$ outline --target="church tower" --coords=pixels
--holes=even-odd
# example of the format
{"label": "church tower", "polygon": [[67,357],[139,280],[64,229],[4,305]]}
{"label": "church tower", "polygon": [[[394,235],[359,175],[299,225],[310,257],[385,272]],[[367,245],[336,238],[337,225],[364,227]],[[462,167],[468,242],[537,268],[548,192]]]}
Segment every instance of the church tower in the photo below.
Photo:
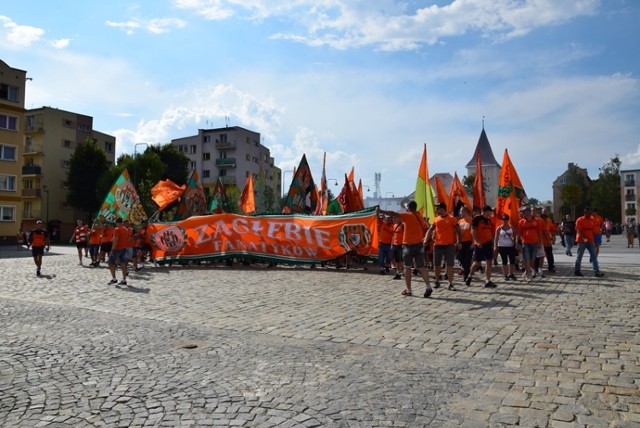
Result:
{"label": "church tower", "polygon": [[475,174],[476,170],[476,154],[479,150],[482,167],[482,173],[485,186],[485,198],[488,204],[495,208],[498,194],[498,188],[501,166],[495,158],[485,131],[483,122],[482,130],[478,142],[471,159],[466,165],[467,171],[467,176]]}

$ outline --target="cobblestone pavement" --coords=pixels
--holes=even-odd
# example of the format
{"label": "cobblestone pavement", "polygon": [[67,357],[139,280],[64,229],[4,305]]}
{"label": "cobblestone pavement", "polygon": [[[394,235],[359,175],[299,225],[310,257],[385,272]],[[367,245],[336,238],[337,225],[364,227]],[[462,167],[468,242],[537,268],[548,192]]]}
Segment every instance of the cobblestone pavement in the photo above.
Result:
{"label": "cobblestone pavement", "polygon": [[[530,283],[502,281],[496,269],[498,289],[485,289],[478,278],[469,288],[457,277],[458,291],[437,289],[431,299],[399,296],[404,284],[377,270],[209,265],[146,268],[130,275],[130,290],[108,286],[108,269],[79,266],[74,247],[55,247],[44,257],[43,277],[35,277],[35,268],[26,251],[0,249],[0,427],[125,426],[304,426],[437,426],[640,427],[640,326],[638,249],[626,249],[622,237],[615,237],[603,247],[601,261],[605,278],[590,277],[587,263],[584,278],[573,277],[572,257],[557,255],[558,273]],[[424,289],[415,278],[415,291]]]}

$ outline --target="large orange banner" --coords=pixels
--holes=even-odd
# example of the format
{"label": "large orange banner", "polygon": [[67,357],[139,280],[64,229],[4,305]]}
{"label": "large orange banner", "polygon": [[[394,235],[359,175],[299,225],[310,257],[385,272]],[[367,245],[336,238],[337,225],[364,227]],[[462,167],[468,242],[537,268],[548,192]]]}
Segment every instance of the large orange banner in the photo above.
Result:
{"label": "large orange banner", "polygon": [[175,223],[155,223],[148,226],[148,235],[154,258],[158,261],[199,260],[215,258],[248,257],[271,261],[293,263],[313,263],[333,260],[351,252],[366,256],[377,256],[378,248],[377,218],[375,208],[358,212],[334,216],[281,215],[246,216],[227,213],[193,217]]}

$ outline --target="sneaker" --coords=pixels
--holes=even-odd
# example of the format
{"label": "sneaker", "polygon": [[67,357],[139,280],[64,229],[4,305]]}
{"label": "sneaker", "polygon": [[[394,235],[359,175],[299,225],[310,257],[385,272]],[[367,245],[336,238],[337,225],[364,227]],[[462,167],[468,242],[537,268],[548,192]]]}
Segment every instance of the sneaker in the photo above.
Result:
{"label": "sneaker", "polygon": [[451,283],[449,283],[448,288],[449,290],[454,291],[456,290],[453,284]]}
{"label": "sneaker", "polygon": [[108,284],[110,285],[113,284],[117,284],[118,280],[117,282],[117,279],[113,278]]}
{"label": "sneaker", "polygon": [[534,278],[536,278],[537,274],[537,272],[535,271],[533,271],[531,276],[532,280]]}
{"label": "sneaker", "polygon": [[424,298],[427,298],[432,294],[433,290],[429,287],[427,287],[424,293]]}
{"label": "sneaker", "polygon": [[125,280],[123,280],[119,282],[119,285],[125,285],[125,286],[127,285],[127,281]]}
{"label": "sneaker", "polygon": [[395,280],[399,280],[401,279],[401,275],[398,273],[397,272],[393,278]]}
{"label": "sneaker", "polygon": [[468,276],[465,280],[465,284],[468,286],[472,285],[471,284],[472,277],[470,276]]}
{"label": "sneaker", "polygon": [[545,275],[543,271],[541,269],[538,273],[540,277],[541,278],[545,278]]}
{"label": "sneaker", "polygon": [[584,275],[579,271],[575,271],[574,274],[576,276],[583,277]]}
{"label": "sneaker", "polygon": [[135,267],[135,272],[139,272],[142,268],[143,267]]}
{"label": "sneaker", "polygon": [[594,275],[596,277],[602,277],[605,275],[602,272],[598,271],[599,272],[595,272]]}
{"label": "sneaker", "polygon": [[[386,273],[385,269],[383,268],[381,268],[380,273],[381,275],[385,275]],[[140,268],[136,268],[136,273],[139,269]]]}
{"label": "sneaker", "polygon": [[508,275],[508,279],[509,278],[512,280],[517,280],[517,278],[512,274]]}
{"label": "sneaker", "polygon": [[39,276],[41,276],[41,272],[40,269],[37,269],[36,275]]}
{"label": "sneaker", "polygon": [[568,255],[569,256],[573,257],[572,256],[572,254],[569,250]]}
{"label": "sneaker", "polygon": [[484,287],[487,288],[493,288],[497,287],[497,285],[491,281],[489,280],[490,281],[486,281]]}
{"label": "sneaker", "polygon": [[434,288],[436,288],[436,289],[440,287],[441,285],[439,280],[436,280],[435,283]]}
{"label": "sneaker", "polygon": [[555,267],[551,267],[547,270],[549,271],[547,272],[554,273],[556,272]]}
{"label": "sneaker", "polygon": [[511,278],[507,275],[504,276],[505,281],[509,281],[510,279]]}

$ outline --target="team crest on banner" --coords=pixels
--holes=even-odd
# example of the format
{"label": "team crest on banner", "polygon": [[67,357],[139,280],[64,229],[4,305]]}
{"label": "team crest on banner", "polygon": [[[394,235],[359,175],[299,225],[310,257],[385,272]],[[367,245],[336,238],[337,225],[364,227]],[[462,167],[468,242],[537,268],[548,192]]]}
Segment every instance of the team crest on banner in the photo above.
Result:
{"label": "team crest on banner", "polygon": [[174,216],[174,220],[180,220],[188,218],[192,216],[198,216],[206,214],[207,210],[206,197],[203,188],[199,181],[199,177],[197,171],[194,170],[187,184]]}
{"label": "team crest on banner", "polygon": [[359,250],[364,249],[369,247],[371,243],[371,232],[367,226],[363,224],[356,224],[352,225],[347,225],[343,226],[339,233],[339,240],[340,244],[346,251]]}
{"label": "team crest on banner", "polygon": [[130,181],[128,171],[125,169],[115,182],[110,191],[107,195],[100,209],[96,218],[103,216],[107,222],[114,223],[117,218],[128,219],[133,225],[140,225],[142,221],[148,219],[142,206],[138,195],[134,186]]}
{"label": "team crest on banner", "polygon": [[166,253],[177,253],[187,244],[187,233],[183,228],[173,225],[172,225],[151,235],[151,239],[152,245]]}

